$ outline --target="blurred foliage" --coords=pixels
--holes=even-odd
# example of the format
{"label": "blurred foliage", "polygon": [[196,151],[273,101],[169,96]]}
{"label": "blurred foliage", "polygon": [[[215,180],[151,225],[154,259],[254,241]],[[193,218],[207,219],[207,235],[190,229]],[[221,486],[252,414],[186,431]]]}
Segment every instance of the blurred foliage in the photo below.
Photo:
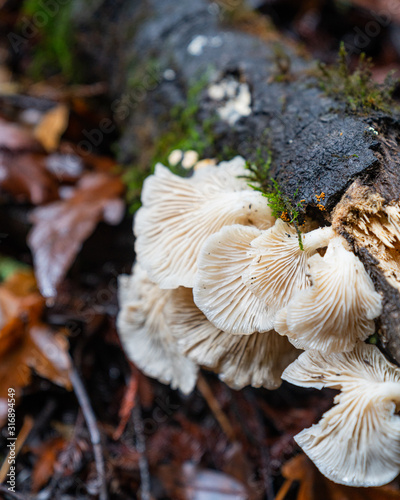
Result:
{"label": "blurred foliage", "polygon": [[29,269],[29,266],[14,259],[10,257],[4,256],[0,254],[0,282],[6,280],[10,277],[16,272]]}
{"label": "blurred foliage", "polygon": [[74,46],[71,20],[72,2],[68,2],[64,5],[54,2],[58,9],[57,11],[51,12],[47,9],[45,3],[41,0],[25,0],[23,6],[23,12],[26,16],[31,17],[47,19],[47,22],[43,22],[43,26],[37,27],[40,32],[39,38],[34,50],[33,58],[30,69],[33,78],[38,79],[42,79],[44,74],[62,73],[65,78],[69,81],[73,80],[77,82],[79,73],[77,66],[77,62],[73,54]]}

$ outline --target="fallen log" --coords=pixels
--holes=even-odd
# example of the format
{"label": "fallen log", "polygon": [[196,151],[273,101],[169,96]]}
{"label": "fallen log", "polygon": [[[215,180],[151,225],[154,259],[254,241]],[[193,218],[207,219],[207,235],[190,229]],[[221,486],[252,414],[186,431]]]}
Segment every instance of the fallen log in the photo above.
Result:
{"label": "fallen log", "polygon": [[[100,6],[75,10],[75,22],[79,29],[79,48],[84,57],[96,62],[96,76],[109,82],[112,112],[123,133],[121,141],[121,160],[150,163],[156,142],[173,128],[179,118],[170,111],[179,104],[183,114],[187,95],[197,82],[204,82],[196,96],[195,120],[200,128],[207,123],[207,139],[203,154],[221,156],[239,154],[252,161],[272,159],[269,173],[277,182],[283,199],[298,210],[299,223],[307,216],[324,223],[332,223],[335,229],[347,239],[364,264],[376,287],[383,295],[383,313],[377,326],[381,345],[390,358],[400,364],[400,211],[398,207],[400,188],[398,139],[400,127],[399,113],[374,104],[367,110],[350,109],[346,100],[327,96],[322,90],[312,61],[279,35],[265,22],[254,21],[241,30],[228,21],[237,10],[238,0],[222,0],[218,4],[200,0],[162,0],[102,2]],[[255,27],[258,34],[248,33]]]}

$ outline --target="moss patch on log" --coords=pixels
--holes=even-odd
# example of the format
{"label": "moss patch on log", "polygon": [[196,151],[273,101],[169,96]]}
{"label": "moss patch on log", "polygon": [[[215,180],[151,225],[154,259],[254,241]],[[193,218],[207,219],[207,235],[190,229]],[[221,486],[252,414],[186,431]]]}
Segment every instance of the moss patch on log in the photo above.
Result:
{"label": "moss patch on log", "polygon": [[392,73],[389,73],[384,83],[380,85],[375,82],[372,77],[372,70],[373,66],[371,60],[362,53],[354,71],[350,70],[347,60],[347,53],[344,44],[342,43],[339,50],[337,62],[332,67],[319,62],[318,71],[319,85],[327,95],[346,103],[347,110],[351,112],[364,114],[372,110],[376,111],[380,111],[391,114],[395,110],[400,110],[399,106],[392,98],[393,93],[399,81],[393,79]]}

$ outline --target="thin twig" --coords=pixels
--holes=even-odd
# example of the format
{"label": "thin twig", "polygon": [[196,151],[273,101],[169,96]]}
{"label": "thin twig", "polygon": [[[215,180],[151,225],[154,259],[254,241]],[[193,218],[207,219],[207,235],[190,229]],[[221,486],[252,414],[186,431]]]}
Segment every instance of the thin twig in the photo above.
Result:
{"label": "thin twig", "polygon": [[293,480],[291,479],[286,479],[285,481],[279,490],[275,498],[275,500],[284,500],[291,487],[293,483]]}
{"label": "thin twig", "polygon": [[136,401],[136,396],[138,389],[138,373],[132,370],[131,376],[127,385],[127,387],[121,404],[121,408],[119,414],[120,418],[120,422],[117,428],[113,434],[113,438],[116,442],[120,439],[132,415],[132,411]]}
{"label": "thin twig", "polygon": [[136,397],[136,402],[132,411],[132,417],[136,439],[136,449],[139,454],[139,465],[141,481],[141,494],[140,496],[141,500],[151,500],[150,476],[148,463],[146,453],[146,439],[145,439],[143,422],[141,412],[141,405],[138,397]]}
{"label": "thin twig", "polygon": [[100,434],[94,412],[91,406],[89,398],[85,388],[75,368],[71,368],[70,379],[75,393],[83,413],[90,436],[91,442],[92,444],[98,479],[100,485],[99,500],[108,500],[103,453]]}
{"label": "thin twig", "polygon": [[204,377],[200,373],[197,383],[197,387],[202,395],[206,401],[208,405],[222,429],[230,441],[235,442],[236,434],[229,420],[221,408],[220,404],[215,397],[210,387]]}
{"label": "thin twig", "polygon": [[6,485],[0,484],[0,492],[7,496],[7,495],[11,498],[15,500],[29,500],[30,496],[24,494],[23,496],[19,494],[16,492],[10,491]]}
{"label": "thin twig", "polygon": [[[15,448],[13,451],[14,459],[16,458],[25,442],[28,436],[32,429],[34,423],[32,417],[26,416],[23,423],[22,427],[17,437],[14,442]],[[0,470],[0,483],[4,482],[10,469],[9,458],[11,454],[11,447],[7,456],[4,461]]]}

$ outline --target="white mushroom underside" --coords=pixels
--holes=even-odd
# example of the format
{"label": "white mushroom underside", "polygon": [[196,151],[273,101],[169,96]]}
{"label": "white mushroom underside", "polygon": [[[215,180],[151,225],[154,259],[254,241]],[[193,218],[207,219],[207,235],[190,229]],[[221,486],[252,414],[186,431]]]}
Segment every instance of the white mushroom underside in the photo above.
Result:
{"label": "white mushroom underside", "polygon": [[286,305],[294,293],[307,287],[309,283],[306,273],[307,258],[313,254],[318,248],[326,246],[329,239],[333,234],[331,228],[321,228],[302,235],[304,251],[300,248],[297,234],[294,228],[278,219],[271,229],[262,232],[260,236],[252,241],[248,256],[254,258],[244,274],[243,279],[247,287],[275,313]]}
{"label": "white mushroom underside", "polygon": [[195,303],[212,323],[219,329],[227,332],[241,335],[267,331],[273,328],[273,318],[267,308],[249,289],[243,282],[242,276],[252,259],[247,256],[250,242],[260,234],[259,229],[238,225],[226,227],[210,237],[202,248],[198,260],[198,270],[193,291]]}
{"label": "white mushroom underside", "polygon": [[242,158],[238,157],[229,162],[221,163],[219,167],[209,166],[194,172],[193,176],[189,178],[178,177],[158,163],[154,174],[146,179],[142,194],[143,207],[138,210],[135,218],[134,231],[137,238],[135,246],[138,259],[149,274],[150,279],[166,289],[182,286],[193,287],[197,268],[196,263],[199,250],[207,238],[224,226],[237,223],[265,228],[270,227],[274,221],[266,198],[260,193],[249,188],[245,179],[237,177],[247,175]]}
{"label": "white mushroom underside", "polygon": [[282,378],[296,385],[319,388],[326,387],[341,389],[341,394],[335,398],[336,405],[323,416],[320,422],[298,434],[295,439],[324,475],[335,482],[352,486],[378,486],[391,481],[400,472],[400,417],[394,414],[396,410],[396,403],[400,403],[400,371],[393,365],[389,363],[375,346],[359,343],[353,352],[327,355],[316,351],[307,351],[286,369]]}
{"label": "white mushroom underside", "polygon": [[279,312],[275,324],[275,328],[280,334],[288,336],[291,341],[297,348],[306,349],[316,349],[326,353],[351,351],[358,340],[364,340],[375,331],[374,319],[381,313],[381,297],[374,289],[372,282],[359,259],[351,252],[346,250],[343,246],[341,238],[335,238],[329,243],[326,255],[322,258],[317,254],[310,258],[308,262],[312,284],[311,288],[296,293],[289,303],[286,309]]}
{"label": "white mushroom underside", "polygon": [[264,333],[257,333],[247,336],[231,335],[214,327],[194,304],[191,290],[182,288],[174,290],[174,298],[168,303],[171,310],[168,314],[176,319],[171,327],[173,334],[182,352],[196,363],[217,372],[222,380],[231,387],[238,390],[248,385],[255,387],[263,386],[269,389],[276,389],[281,383],[281,375],[284,369],[298,356],[299,352],[284,338],[272,331]]}
{"label": "white mushroom underside", "polygon": [[169,323],[174,320],[166,315],[166,305],[171,298],[171,291],[160,290],[158,286],[150,282],[145,271],[136,265],[132,276],[121,276],[119,282],[120,311],[117,321],[118,330],[122,344],[129,358],[147,375],[157,379],[163,383],[170,384],[173,389],[179,388],[183,393],[190,393],[196,384],[197,376],[197,367],[193,362],[181,354],[172,336]]}

